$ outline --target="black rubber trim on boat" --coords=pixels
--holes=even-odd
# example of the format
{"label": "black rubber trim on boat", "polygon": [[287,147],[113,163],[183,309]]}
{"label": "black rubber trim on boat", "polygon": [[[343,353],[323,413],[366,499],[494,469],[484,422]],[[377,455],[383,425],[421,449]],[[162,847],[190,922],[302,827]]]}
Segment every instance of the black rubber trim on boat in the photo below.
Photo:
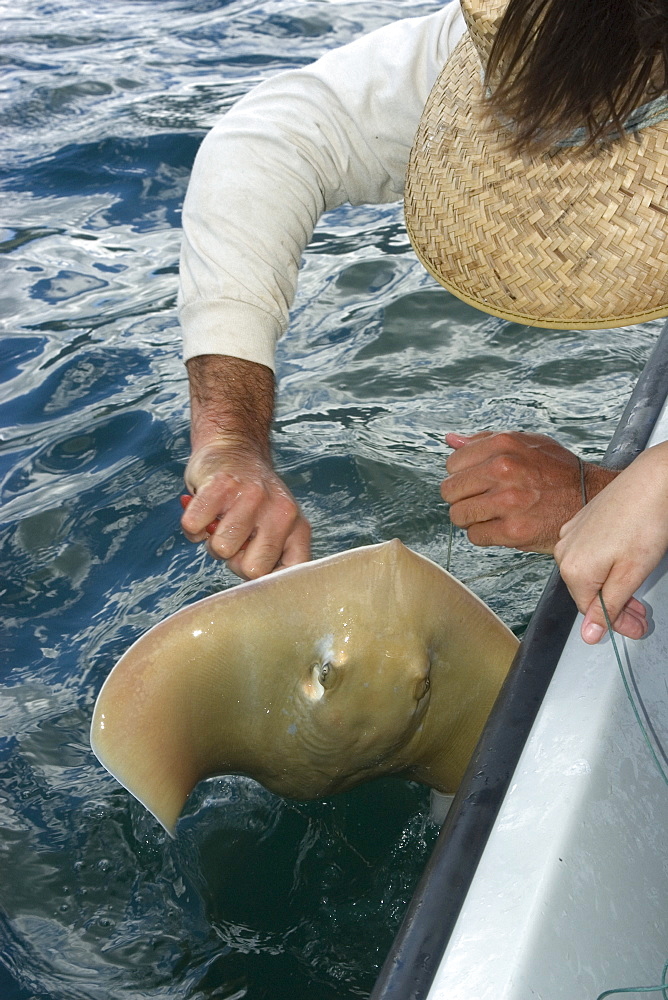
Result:
{"label": "black rubber trim on boat", "polygon": [[[576,609],[556,569],[548,581],[504,685],[497,700],[392,947],[371,994],[369,1000],[425,1000],[460,911],[511,778],[574,621]],[[645,447],[668,394],[668,325],[667,321],[626,407],[602,463],[612,468],[623,468]]]}

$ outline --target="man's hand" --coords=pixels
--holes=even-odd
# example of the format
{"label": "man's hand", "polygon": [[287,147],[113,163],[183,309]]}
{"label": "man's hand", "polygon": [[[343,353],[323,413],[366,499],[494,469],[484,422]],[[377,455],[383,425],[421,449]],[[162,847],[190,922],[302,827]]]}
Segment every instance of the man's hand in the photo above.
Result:
{"label": "man's hand", "polygon": [[[238,575],[247,579],[258,577],[280,567],[295,564],[310,559],[310,528],[293,497],[278,477],[261,457],[219,443],[206,446],[193,453],[186,469],[185,481],[194,495],[182,518],[182,527],[187,537],[195,543],[206,539],[209,552],[216,558],[226,560],[230,569]],[[215,531],[209,535],[206,529],[212,521],[216,522]]]}
{"label": "man's hand", "polygon": [[[441,495],[450,505],[450,517],[454,525],[466,529],[470,541],[477,545],[501,545],[527,551],[552,553],[562,525],[576,514],[582,505],[579,463],[575,455],[547,436],[520,432],[484,432],[469,436],[449,432],[445,442],[455,449],[446,462],[447,477],[441,484]],[[587,496],[589,500],[618,474],[590,463],[584,463]]]}
{"label": "man's hand", "polygon": [[[291,494],[273,470],[270,457],[269,431],[273,410],[273,374],[265,366],[227,356],[205,355],[188,361],[191,392],[191,422],[192,452],[185,474],[186,484],[193,497],[186,507],[181,522],[185,534],[192,542],[207,540],[208,551],[216,558],[225,559],[233,572],[245,579],[256,578],[282,566],[292,565],[310,559],[310,527]],[[206,530],[214,521],[216,530],[210,534]]]}

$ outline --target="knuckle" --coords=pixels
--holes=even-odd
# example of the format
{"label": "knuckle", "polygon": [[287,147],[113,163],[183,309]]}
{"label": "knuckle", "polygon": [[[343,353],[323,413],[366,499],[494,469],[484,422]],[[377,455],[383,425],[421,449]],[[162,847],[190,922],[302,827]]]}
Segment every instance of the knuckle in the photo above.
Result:
{"label": "knuckle", "polygon": [[521,434],[516,431],[501,431],[493,434],[494,443],[502,449],[507,449],[513,451],[516,449],[519,440],[521,440]]}
{"label": "knuckle", "polygon": [[238,547],[232,546],[228,541],[218,539],[209,543],[209,551],[216,559],[221,560],[228,561],[235,555],[238,550]]}
{"label": "knuckle", "polygon": [[518,461],[511,455],[504,452],[493,457],[490,462],[490,471],[497,479],[506,479],[510,478],[516,473],[518,466]]}
{"label": "knuckle", "polygon": [[258,579],[262,576],[267,574],[269,570],[261,568],[257,563],[249,564],[248,565],[242,561],[241,565],[242,574],[245,579],[250,580]]}
{"label": "knuckle", "polygon": [[300,514],[298,505],[293,501],[286,498],[275,504],[273,512],[275,518],[279,523],[286,524],[291,524],[299,518]]}
{"label": "knuckle", "polygon": [[204,531],[191,530],[182,523],[181,525],[183,533],[189,542],[197,543],[205,540],[208,534]]}
{"label": "knuckle", "polygon": [[202,541],[206,536],[206,528],[208,524],[215,520],[218,514],[219,507],[209,504],[201,504],[197,505],[193,502],[188,507],[181,518],[181,527],[188,538],[193,541]]}
{"label": "knuckle", "polygon": [[228,503],[229,493],[229,487],[217,481],[210,481],[197,489],[184,513],[185,518],[197,518],[206,517],[210,520],[224,510]]}
{"label": "knuckle", "polygon": [[218,543],[210,536],[206,542],[206,547],[207,551],[211,557],[218,561],[225,560],[227,559],[227,555],[222,551]]}
{"label": "knuckle", "polygon": [[240,561],[240,565],[244,573],[248,579],[256,579],[271,572],[275,567],[280,557],[280,551],[277,552],[275,548],[265,545],[246,554]]}
{"label": "knuckle", "polygon": [[214,535],[210,537],[209,547],[211,552],[219,559],[229,560],[237,554],[248,537],[248,530],[234,524],[225,523],[225,526],[220,526]]}
{"label": "knuckle", "polygon": [[532,505],[536,499],[532,491],[515,487],[508,487],[504,492],[500,499],[505,509],[513,511],[518,510],[523,510]]}
{"label": "knuckle", "polygon": [[440,489],[440,495],[445,502],[450,503],[454,498],[455,487],[454,487],[452,478],[446,478],[441,482]]}
{"label": "knuckle", "polygon": [[245,505],[254,508],[256,508],[262,504],[266,498],[266,492],[262,484],[254,481],[245,481],[247,482],[237,484],[237,496],[242,499]]}
{"label": "knuckle", "polygon": [[449,512],[450,521],[457,527],[461,528],[465,528],[471,523],[471,519],[466,516],[467,512],[463,504],[458,503],[451,506]]}

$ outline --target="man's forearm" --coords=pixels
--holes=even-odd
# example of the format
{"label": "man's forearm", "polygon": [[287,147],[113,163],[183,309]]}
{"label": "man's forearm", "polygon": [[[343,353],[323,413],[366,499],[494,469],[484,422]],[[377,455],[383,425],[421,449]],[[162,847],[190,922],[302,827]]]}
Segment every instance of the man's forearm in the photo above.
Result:
{"label": "man's forearm", "polygon": [[231,447],[247,448],[256,452],[266,461],[270,462],[270,431],[273,414],[274,394],[274,377],[272,371],[264,365],[229,356],[208,354],[191,358],[187,363],[191,401],[191,444],[193,452],[210,443],[229,443]]}
{"label": "man's forearm", "polygon": [[270,455],[270,431],[273,413],[274,380],[272,371],[264,365],[229,356],[211,354],[193,357],[188,363],[192,405],[192,452],[185,473],[185,482],[192,499],[185,507],[181,522],[185,534],[192,542],[205,541],[211,554],[225,561],[234,574],[246,579],[255,578],[282,566],[289,566],[310,559],[310,527],[293,496],[273,470]]}

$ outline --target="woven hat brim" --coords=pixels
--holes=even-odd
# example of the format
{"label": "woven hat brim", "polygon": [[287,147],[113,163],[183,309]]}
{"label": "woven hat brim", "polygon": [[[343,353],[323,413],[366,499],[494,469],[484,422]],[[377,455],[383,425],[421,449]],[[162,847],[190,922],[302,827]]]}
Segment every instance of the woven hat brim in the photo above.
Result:
{"label": "woven hat brim", "polygon": [[607,328],[641,322],[668,314],[668,123],[661,122],[597,150],[595,155],[579,149],[561,149],[537,155],[509,153],[509,134],[482,109],[482,73],[477,53],[469,37],[464,35],[441,73],[425,108],[410,158],[405,193],[406,223],[411,242],[424,267],[449,291],[473,306],[506,319],[549,328]]}

